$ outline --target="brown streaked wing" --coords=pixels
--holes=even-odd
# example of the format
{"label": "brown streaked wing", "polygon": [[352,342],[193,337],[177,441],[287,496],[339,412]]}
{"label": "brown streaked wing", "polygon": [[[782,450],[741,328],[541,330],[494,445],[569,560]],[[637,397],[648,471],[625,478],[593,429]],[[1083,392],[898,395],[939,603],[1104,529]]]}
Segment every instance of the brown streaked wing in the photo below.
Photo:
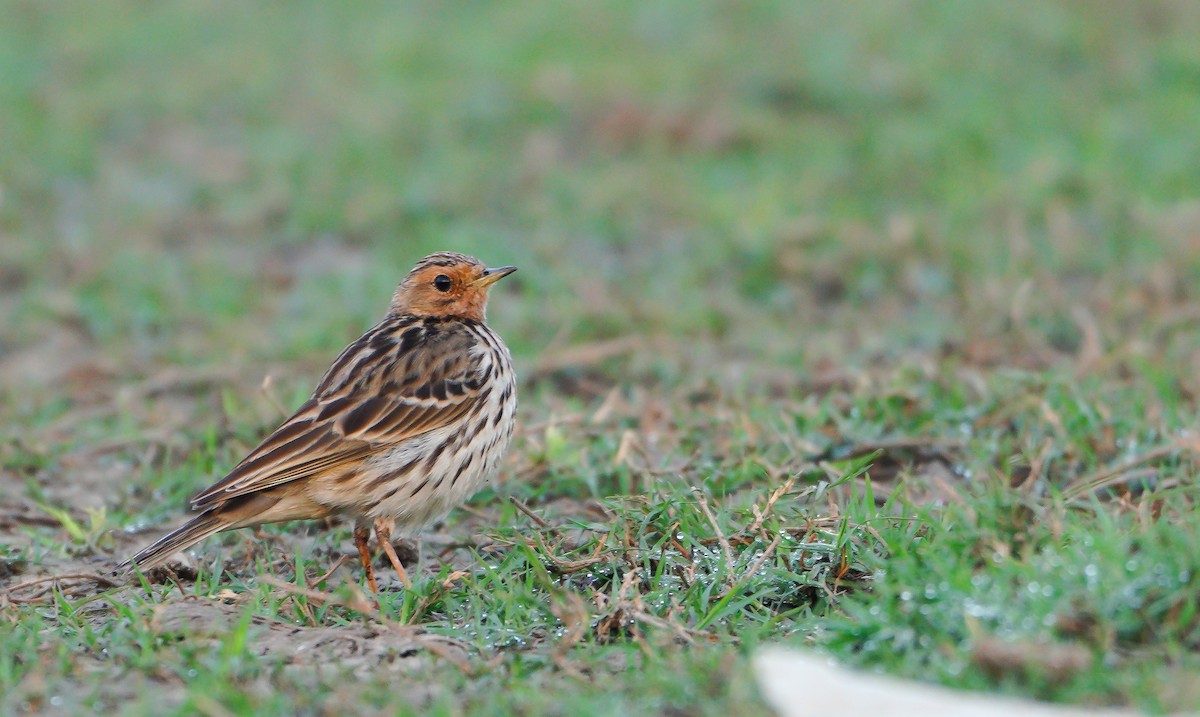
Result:
{"label": "brown streaked wing", "polygon": [[192,499],[193,508],[203,508],[239,496],[333,471],[459,419],[485,398],[489,389],[473,351],[480,341],[467,322],[445,321],[430,322],[409,317],[385,320],[347,348],[326,374],[313,397],[222,479]]}

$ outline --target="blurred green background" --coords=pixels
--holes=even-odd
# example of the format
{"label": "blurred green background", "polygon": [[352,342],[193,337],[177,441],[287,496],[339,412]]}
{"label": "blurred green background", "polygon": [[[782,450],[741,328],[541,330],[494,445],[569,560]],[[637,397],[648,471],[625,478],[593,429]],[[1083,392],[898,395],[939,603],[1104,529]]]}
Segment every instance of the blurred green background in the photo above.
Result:
{"label": "blurred green background", "polygon": [[[0,262],[4,265],[4,347],[36,344],[52,318],[72,320],[125,370],[147,370],[152,361],[207,364],[329,355],[381,314],[392,286],[427,251],[452,248],[521,267],[520,283],[493,302],[492,317],[524,362],[549,348],[633,334],[663,337],[692,372],[713,364],[693,361],[698,347],[715,347],[719,356],[770,362],[802,372],[822,360],[842,362],[1004,331],[1012,297],[1025,282],[1093,304],[1133,284],[1160,291],[1165,265],[1190,293],[1198,258],[1196,187],[1200,185],[1200,10],[1191,2],[809,2],[389,3],[7,2],[0,28]],[[1034,300],[1028,311],[1036,327],[1071,344],[1072,322]]]}

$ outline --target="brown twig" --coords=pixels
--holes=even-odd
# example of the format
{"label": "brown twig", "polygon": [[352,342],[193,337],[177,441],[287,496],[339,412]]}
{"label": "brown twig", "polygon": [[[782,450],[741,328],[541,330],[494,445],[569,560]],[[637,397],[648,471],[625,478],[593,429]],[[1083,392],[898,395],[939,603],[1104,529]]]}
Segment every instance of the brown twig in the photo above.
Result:
{"label": "brown twig", "polygon": [[768,498],[766,504],[760,513],[756,505],[754,507],[756,518],[746,532],[750,534],[757,534],[762,527],[764,522],[773,511],[774,507],[778,500],[792,488],[795,482],[795,478],[789,478],[785,483],[775,490]]}
{"label": "brown twig", "polygon": [[540,528],[549,530],[553,534],[561,539],[563,537],[559,530],[553,525],[540,516],[535,513],[532,509],[519,499],[514,496],[508,498],[517,510],[528,517]]}
{"label": "brown twig", "polygon": [[744,574],[743,580],[748,580],[769,560],[780,543],[784,534],[779,532],[762,553],[747,569]]}
{"label": "brown twig", "polygon": [[730,584],[718,599],[718,602],[740,586],[746,583],[753,578],[754,574],[769,560],[780,543],[784,534],[782,532],[776,535],[776,536],[758,558],[751,564],[743,574],[742,578]]}
{"label": "brown twig", "polygon": [[574,426],[584,424],[586,417],[581,414],[571,414],[569,415],[556,415],[550,419],[534,423],[526,424],[519,424],[516,430],[519,435],[537,435],[542,433],[548,428],[563,425]]}
{"label": "brown twig", "polygon": [[572,561],[564,560],[555,555],[545,542],[539,532],[535,537],[544,555],[552,561],[560,574],[568,574],[580,571],[588,567],[608,561],[609,557],[600,555],[607,541],[609,534],[602,534],[600,540],[591,556],[582,560]]}
{"label": "brown twig", "polygon": [[260,575],[257,581],[270,586],[275,587],[290,593],[322,602],[349,608],[382,623],[387,621],[355,586],[348,584],[352,592],[352,599],[349,601],[339,598],[331,593],[304,588],[268,575]]}
{"label": "brown twig", "polygon": [[327,580],[333,573],[350,559],[350,555],[342,555],[334,563],[324,574],[314,580],[306,580],[307,587],[312,590],[318,585]]}
{"label": "brown twig", "polygon": [[1129,459],[1109,468],[1102,469],[1075,481],[1063,490],[1063,499],[1074,500],[1094,491],[1132,479],[1135,469],[1147,463],[1167,458],[1182,451],[1192,451],[1191,447],[1174,443],[1170,443]]}
{"label": "brown twig", "polygon": [[274,395],[272,391],[274,381],[272,374],[267,373],[262,380],[260,387],[260,391],[266,399],[280,414],[284,418],[288,417],[290,414],[278,400]]}
{"label": "brown twig", "polygon": [[[15,585],[7,589],[5,593],[8,600],[14,603],[28,603],[37,602],[56,587],[60,581],[69,580],[88,580],[103,588],[113,588],[120,587],[121,583],[116,582],[109,578],[95,573],[73,573],[69,574],[50,576],[36,579]],[[46,583],[54,583],[35,594],[25,597],[16,596],[17,592],[37,585],[41,585]]]}
{"label": "brown twig", "polygon": [[696,645],[695,635],[708,635],[703,631],[691,630],[685,626],[675,622],[664,620],[647,612],[643,609],[636,608],[626,611],[628,616],[640,622],[662,629],[667,629],[675,633],[677,637],[689,645]]}

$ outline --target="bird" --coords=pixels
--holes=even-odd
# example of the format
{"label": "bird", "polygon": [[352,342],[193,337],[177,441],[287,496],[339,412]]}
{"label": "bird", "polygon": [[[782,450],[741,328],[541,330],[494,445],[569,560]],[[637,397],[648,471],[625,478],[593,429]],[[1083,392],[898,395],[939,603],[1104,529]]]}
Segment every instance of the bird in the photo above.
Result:
{"label": "bird", "polygon": [[218,532],[278,522],[343,515],[354,519],[353,539],[371,591],[379,593],[368,544],[371,528],[403,585],[412,585],[391,541],[397,527],[410,535],[464,503],[498,468],[513,437],[517,405],[517,385],[509,348],[487,324],[485,314],[490,286],[517,270],[512,266],[489,268],[473,256],[440,251],[421,259],[396,288],[385,318],[340,352],[309,398],[226,475],[191,499],[194,518],[121,563],[123,570],[147,570]]}

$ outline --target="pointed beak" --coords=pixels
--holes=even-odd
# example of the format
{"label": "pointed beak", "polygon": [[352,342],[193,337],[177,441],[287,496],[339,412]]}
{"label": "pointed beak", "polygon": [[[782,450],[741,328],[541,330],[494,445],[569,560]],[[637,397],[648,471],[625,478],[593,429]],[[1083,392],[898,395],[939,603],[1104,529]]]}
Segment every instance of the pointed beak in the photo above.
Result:
{"label": "pointed beak", "polygon": [[472,282],[472,285],[482,288],[488,287],[513,272],[517,271],[517,267],[513,266],[499,267],[486,269],[481,276]]}

